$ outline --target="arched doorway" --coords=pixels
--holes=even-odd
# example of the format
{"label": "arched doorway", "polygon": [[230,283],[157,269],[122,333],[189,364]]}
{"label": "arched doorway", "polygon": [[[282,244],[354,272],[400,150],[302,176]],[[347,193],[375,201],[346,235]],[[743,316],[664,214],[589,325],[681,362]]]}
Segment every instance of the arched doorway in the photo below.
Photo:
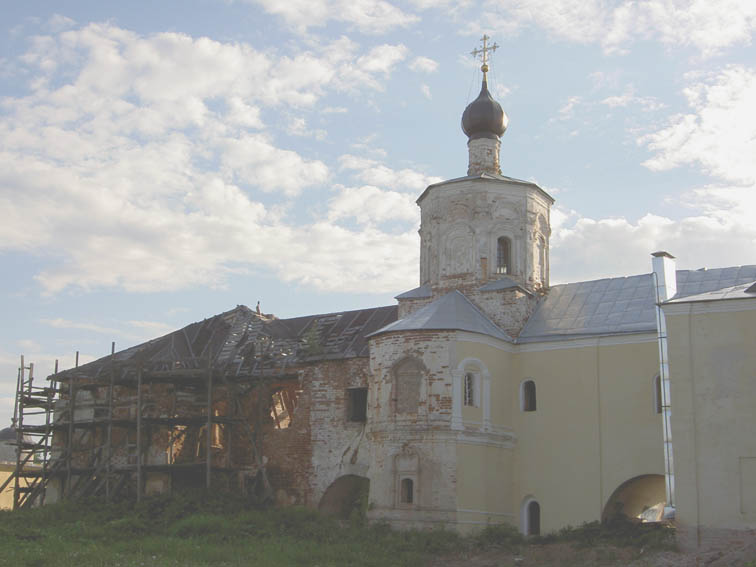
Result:
{"label": "arched doorway", "polygon": [[337,516],[344,519],[348,518],[354,510],[363,511],[367,500],[369,487],[369,478],[353,475],[345,475],[336,479],[326,490],[322,497],[318,506],[319,510],[327,514]]}
{"label": "arched doorway", "polygon": [[521,532],[527,536],[540,535],[541,527],[541,522],[540,518],[541,514],[540,504],[532,497],[526,497],[523,502],[521,510]]}
{"label": "arched doorway", "polygon": [[665,479],[663,475],[657,474],[647,474],[638,476],[628,480],[620,485],[609,498],[602,513],[602,521],[606,522],[619,515],[644,521],[657,521],[661,519],[666,501]]}

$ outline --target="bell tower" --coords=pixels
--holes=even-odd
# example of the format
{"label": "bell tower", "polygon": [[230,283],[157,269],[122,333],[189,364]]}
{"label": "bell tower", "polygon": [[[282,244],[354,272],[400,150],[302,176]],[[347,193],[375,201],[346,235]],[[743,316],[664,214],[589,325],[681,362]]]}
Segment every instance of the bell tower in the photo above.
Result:
{"label": "bell tower", "polygon": [[[550,207],[555,200],[533,182],[518,180],[501,174],[500,163],[501,137],[508,127],[508,116],[489,92],[487,79],[489,55],[499,46],[489,43],[488,35],[482,37],[482,46],[471,53],[481,59],[482,85],[478,97],[467,106],[462,116],[461,126],[468,139],[469,164],[466,176],[430,185],[416,201],[421,209],[421,240],[420,283],[428,301],[454,289],[458,289],[485,310],[485,301],[478,302],[475,298],[490,291],[519,289],[521,293],[534,298],[549,286]],[[401,307],[405,294],[399,297]],[[406,299],[421,299],[417,295]],[[422,301],[411,301],[415,306]]]}

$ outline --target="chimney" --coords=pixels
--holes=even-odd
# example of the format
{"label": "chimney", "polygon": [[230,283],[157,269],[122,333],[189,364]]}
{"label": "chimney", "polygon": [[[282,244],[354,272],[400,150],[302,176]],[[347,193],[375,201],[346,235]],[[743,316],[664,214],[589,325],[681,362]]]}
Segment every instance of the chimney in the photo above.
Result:
{"label": "chimney", "polygon": [[655,282],[657,298],[660,302],[665,301],[671,298],[677,293],[676,280],[676,276],[675,257],[665,251],[652,252],[652,268],[655,275]]}

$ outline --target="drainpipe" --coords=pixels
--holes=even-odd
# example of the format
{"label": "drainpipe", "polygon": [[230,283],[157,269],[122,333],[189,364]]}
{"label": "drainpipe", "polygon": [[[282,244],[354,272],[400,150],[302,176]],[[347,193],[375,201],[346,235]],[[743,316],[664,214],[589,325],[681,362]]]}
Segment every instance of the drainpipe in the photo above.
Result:
{"label": "drainpipe", "polygon": [[663,425],[663,440],[665,467],[666,504],[664,511],[664,519],[674,519],[675,509],[675,502],[674,498],[675,488],[672,439],[671,432],[671,408],[667,333],[665,317],[661,307],[661,303],[673,297],[677,293],[675,264],[674,256],[664,251],[652,253],[652,264],[656,303],[656,319],[660,369],[661,402]]}

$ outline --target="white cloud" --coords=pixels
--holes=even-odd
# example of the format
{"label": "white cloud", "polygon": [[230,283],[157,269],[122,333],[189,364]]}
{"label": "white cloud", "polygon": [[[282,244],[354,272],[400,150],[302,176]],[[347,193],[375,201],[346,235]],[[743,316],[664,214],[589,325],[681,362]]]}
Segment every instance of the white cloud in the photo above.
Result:
{"label": "white cloud", "polygon": [[629,44],[636,40],[655,39],[671,47],[692,46],[705,55],[711,55],[730,46],[750,43],[756,26],[756,3],[739,0],[625,0],[609,3],[598,0],[488,0],[484,5],[483,17],[477,19],[485,24],[485,29],[478,24],[470,24],[466,31],[477,34],[487,30],[499,34],[511,34],[530,26],[540,27],[554,37],[581,44],[599,43],[607,52],[624,52]]}
{"label": "white cloud", "polygon": [[272,145],[263,135],[248,135],[233,139],[226,139],[222,144],[221,165],[228,181],[257,187],[266,192],[282,191],[286,195],[297,195],[304,187],[321,184],[328,178],[328,167],[318,160],[306,160],[293,151],[279,149]]}
{"label": "white cloud", "polygon": [[575,113],[575,109],[582,103],[582,97],[578,96],[570,96],[567,101],[558,111],[558,120],[569,120],[573,118]]}
{"label": "white cloud", "polygon": [[[225,43],[173,33],[143,36],[106,24],[93,24],[37,40],[18,62],[30,80],[27,95],[3,98],[0,119],[0,249],[36,254],[47,260],[35,278],[47,294],[69,289],[117,288],[137,292],[223,285],[228,274],[255,268],[289,281],[305,282],[323,289],[349,291],[386,291],[411,286],[417,254],[414,227],[349,229],[329,221],[312,224],[293,223],[283,216],[290,201],[306,188],[324,184],[330,176],[327,164],[278,146],[263,121],[263,108],[275,108],[278,115],[294,115],[299,107],[312,105],[331,90],[380,88],[408,51],[401,45],[377,45],[366,53],[345,37],[291,57],[264,54],[245,44]],[[394,185],[417,185],[421,175],[387,168],[382,171]],[[142,335],[136,324],[98,330],[123,336]],[[306,130],[306,122],[290,124],[291,132]],[[341,223],[349,213],[345,207],[338,216]],[[257,201],[262,192],[269,206]]]}
{"label": "white cloud", "polygon": [[418,226],[420,218],[419,208],[415,202],[414,196],[394,191],[386,191],[374,186],[353,187],[342,187],[337,195],[329,202],[328,219],[332,221],[351,217],[361,224],[375,224],[388,221],[402,221],[410,223],[414,226]]}
{"label": "white cloud", "polygon": [[607,97],[600,101],[600,103],[611,108],[627,107],[632,106],[637,106],[644,110],[650,111],[654,110],[658,110],[664,107],[663,103],[653,97],[642,97],[636,96],[632,91],[628,91],[621,95],[615,95]]}
{"label": "white cloud", "polygon": [[398,27],[407,27],[419,20],[416,15],[405,12],[396,6],[384,0],[290,0],[286,2],[275,0],[242,0],[248,3],[258,4],[267,12],[281,17],[293,28],[301,33],[305,33],[309,27],[322,27],[330,21],[342,22],[353,25],[362,32],[378,34],[386,32]]}
{"label": "white cloud", "polygon": [[705,171],[730,183],[756,185],[756,106],[756,70],[734,65],[726,68],[716,75],[696,82],[684,91],[693,112],[673,117],[665,128],[643,137],[638,141],[656,154],[643,164],[653,170],[667,170],[681,165],[692,164],[700,165]]}
{"label": "white cloud", "polygon": [[[650,253],[660,249],[669,251],[678,258],[678,267],[685,269],[696,269],[700,267],[718,267],[756,263],[756,227],[749,212],[756,206],[752,190],[742,194],[739,189],[703,188],[692,192],[684,197],[684,201],[702,204],[704,200],[708,201],[706,205],[696,207],[695,214],[675,220],[648,213],[633,223],[625,218],[603,219],[592,219],[580,216],[573,211],[556,214],[559,221],[553,228],[551,243],[551,283],[558,283],[614,276],[618,274],[637,274],[650,272]],[[720,201],[710,201],[715,194]]]}
{"label": "white cloud", "polygon": [[395,189],[401,188],[415,193],[424,190],[428,185],[442,181],[440,177],[427,175],[418,171],[408,168],[397,170],[390,168],[376,160],[348,154],[339,157],[340,169],[355,171],[355,176],[361,181],[370,185]]}
{"label": "white cloud", "polygon": [[426,99],[431,100],[432,96],[430,88],[427,84],[422,84],[420,88],[421,92]]}
{"label": "white cloud", "polygon": [[552,278],[554,282],[603,277],[619,273],[644,273],[649,271],[648,253],[658,249],[665,249],[678,257],[678,266],[690,269],[756,263],[756,159],[756,112],[752,104],[756,97],[756,71],[742,66],[731,66],[710,77],[689,77],[693,82],[685,91],[691,107],[690,113],[673,117],[667,126],[640,139],[655,155],[643,164],[653,170],[665,170],[685,165],[697,166],[718,179],[718,183],[690,190],[672,203],[677,205],[681,217],[673,219],[648,213],[635,222],[624,218],[594,219],[582,217],[577,212],[555,209],[552,219]]}
{"label": "white cloud", "polygon": [[413,59],[409,65],[410,69],[417,72],[428,73],[432,73],[437,71],[439,65],[436,61],[430,58],[423,56],[418,56]]}
{"label": "white cloud", "polygon": [[320,141],[324,140],[328,133],[323,129],[314,129],[309,127],[305,118],[301,117],[294,117],[290,119],[286,129],[287,133],[293,136],[304,137],[310,137]]}

